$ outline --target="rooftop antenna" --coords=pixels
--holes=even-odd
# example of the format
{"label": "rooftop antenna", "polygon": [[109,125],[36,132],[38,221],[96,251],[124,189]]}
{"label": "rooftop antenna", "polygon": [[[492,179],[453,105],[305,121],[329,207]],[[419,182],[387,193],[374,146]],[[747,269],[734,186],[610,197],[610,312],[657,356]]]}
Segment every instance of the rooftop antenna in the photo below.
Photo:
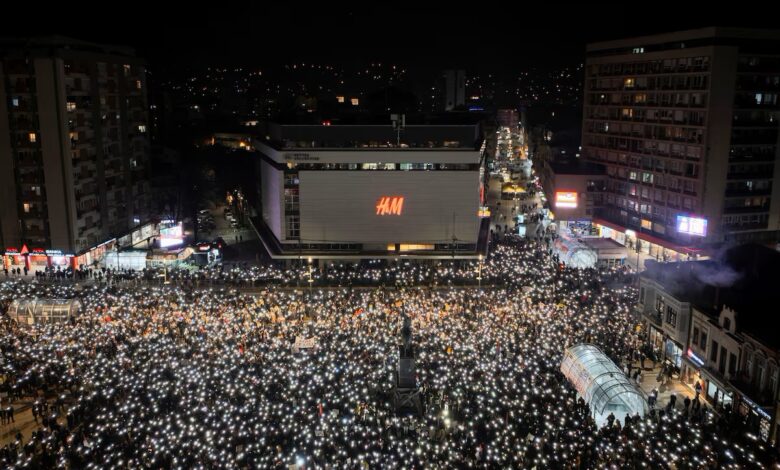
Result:
{"label": "rooftop antenna", "polygon": [[405,129],[405,114],[391,114],[391,119],[393,128],[396,132],[397,142],[397,147],[400,147],[400,135],[401,131]]}

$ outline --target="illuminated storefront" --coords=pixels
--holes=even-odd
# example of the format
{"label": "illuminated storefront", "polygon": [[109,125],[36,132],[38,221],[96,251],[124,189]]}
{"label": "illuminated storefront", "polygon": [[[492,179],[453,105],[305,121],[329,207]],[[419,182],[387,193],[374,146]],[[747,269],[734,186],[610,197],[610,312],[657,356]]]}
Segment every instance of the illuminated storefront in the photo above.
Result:
{"label": "illuminated storefront", "polygon": [[738,413],[744,418],[748,427],[756,432],[759,439],[766,442],[769,441],[771,430],[772,420],[772,416],[762,407],[743,394],[739,394],[739,404],[737,408]]}
{"label": "illuminated storefront", "polygon": [[3,256],[3,265],[4,269],[14,269],[18,268],[23,269],[27,268],[30,271],[39,271],[51,267],[65,269],[69,267],[75,267],[75,255],[63,252],[60,250],[37,248],[28,249],[27,245],[23,245],[21,249],[10,247],[5,249]]}
{"label": "illuminated storefront", "polygon": [[726,384],[726,380],[721,377],[715,372],[709,370],[705,365],[704,359],[700,357],[689,347],[683,357],[683,364],[682,381],[695,391],[697,382],[700,386],[701,396],[714,406],[726,406],[731,404],[733,400],[732,388]]}
{"label": "illuminated storefront", "polygon": [[[697,260],[702,260],[708,258],[701,249],[682,246],[645,233],[623,228],[615,224],[599,219],[594,219],[593,224],[600,237],[610,238],[627,247],[632,248],[636,252],[652,257],[661,262],[671,262]],[[690,217],[687,224],[683,223],[683,228],[687,227],[699,231],[704,230],[706,233],[706,221],[698,219],[692,223]]]}

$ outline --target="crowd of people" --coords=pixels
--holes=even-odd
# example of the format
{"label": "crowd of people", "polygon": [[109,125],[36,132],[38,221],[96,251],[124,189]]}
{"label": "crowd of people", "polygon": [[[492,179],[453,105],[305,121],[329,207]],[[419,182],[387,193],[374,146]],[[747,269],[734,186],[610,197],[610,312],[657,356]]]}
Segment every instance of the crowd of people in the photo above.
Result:
{"label": "crowd of people", "polygon": [[[15,403],[34,403],[37,428],[29,440],[20,435],[0,450],[0,468],[521,468],[770,468],[777,456],[742,431],[735,416],[688,410],[664,403],[645,416],[615,416],[606,427],[597,428],[588,407],[558,370],[564,349],[579,343],[593,343],[620,364],[643,344],[630,310],[638,295],[632,272],[623,268],[569,269],[554,261],[545,243],[508,236],[494,246],[484,264],[394,265],[334,265],[321,269],[237,266],[171,273],[170,284],[154,285],[140,281],[144,275],[128,275],[125,283],[49,283],[8,280],[0,285],[0,306],[21,298],[79,298],[82,312],[62,323],[20,325],[4,314],[0,328],[0,362],[4,400]],[[396,412],[394,396],[402,315],[410,317],[422,414]],[[252,292],[234,288],[247,283],[259,288]],[[308,288],[308,276],[316,277],[316,286]],[[482,288],[473,284],[481,274]]]}

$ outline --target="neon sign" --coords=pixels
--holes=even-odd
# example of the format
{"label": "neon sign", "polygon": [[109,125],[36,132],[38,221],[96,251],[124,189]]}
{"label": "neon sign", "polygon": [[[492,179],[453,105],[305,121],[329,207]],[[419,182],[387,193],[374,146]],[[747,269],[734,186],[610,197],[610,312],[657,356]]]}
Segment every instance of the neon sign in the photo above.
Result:
{"label": "neon sign", "polygon": [[378,199],[376,206],[376,215],[401,215],[404,201],[404,197],[400,196],[383,196]]}
{"label": "neon sign", "polygon": [[695,363],[700,366],[700,367],[704,365],[704,361],[700,358],[693,352],[691,348],[687,348],[687,354],[690,359]]}
{"label": "neon sign", "polygon": [[573,191],[557,191],[555,194],[555,206],[559,208],[577,208],[577,193]]}

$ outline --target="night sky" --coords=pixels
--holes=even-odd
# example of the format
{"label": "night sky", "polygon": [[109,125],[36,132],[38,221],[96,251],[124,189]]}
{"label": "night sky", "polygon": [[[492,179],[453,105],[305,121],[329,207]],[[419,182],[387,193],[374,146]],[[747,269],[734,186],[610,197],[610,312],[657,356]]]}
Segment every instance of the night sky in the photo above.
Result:
{"label": "night sky", "polygon": [[[358,7],[342,6],[330,1],[313,7],[301,2],[286,2],[282,5],[270,6],[265,2],[213,2],[205,7],[199,2],[171,11],[159,11],[162,3],[125,2],[114,6],[102,2],[95,10],[104,20],[75,13],[75,7],[47,7],[41,19],[39,9],[19,12],[6,18],[36,15],[35,21],[4,23],[2,36],[60,34],[91,41],[131,45],[159,71],[175,73],[185,68],[212,65],[255,65],[266,66],[297,61],[337,64],[360,64],[375,61],[392,61],[415,69],[460,67],[479,72],[503,72],[518,67],[553,67],[581,63],[586,42],[715,25],[773,28],[777,23],[765,4],[740,2],[741,10],[708,2],[698,7],[680,6],[680,2],[644,2],[640,13],[632,12],[619,3],[557,4],[550,2],[514,2],[511,8],[500,2],[451,2],[429,7],[413,7],[389,2]],[[25,9],[14,5],[11,9]]]}

